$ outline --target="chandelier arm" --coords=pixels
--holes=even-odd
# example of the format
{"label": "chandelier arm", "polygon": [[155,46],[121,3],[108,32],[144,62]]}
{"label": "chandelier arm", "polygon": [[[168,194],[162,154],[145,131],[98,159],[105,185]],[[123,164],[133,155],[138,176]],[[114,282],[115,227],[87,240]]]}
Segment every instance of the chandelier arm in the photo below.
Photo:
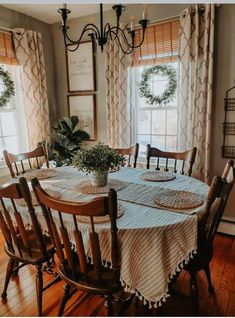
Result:
{"label": "chandelier arm", "polygon": [[[126,47],[128,47],[131,49],[128,51],[124,49],[120,40],[119,37],[117,37],[114,39],[118,41],[118,44],[121,50],[124,54],[131,54],[133,50],[133,46],[132,48],[130,45]],[[115,34],[114,35],[116,34],[113,30],[109,31]]]}
{"label": "chandelier arm", "polygon": [[[124,41],[126,45],[126,46],[132,48],[133,46],[133,44],[134,42],[132,37],[132,44],[129,43],[125,33],[121,28],[119,28],[121,36],[122,36]],[[115,39],[118,38],[117,34],[118,33],[113,30],[117,28],[116,27],[112,27],[110,30],[111,32],[115,34]]]}
{"label": "chandelier arm", "polygon": [[[68,40],[71,43],[67,43],[66,46],[67,48],[67,45],[72,44],[78,44],[78,48],[80,43],[80,42],[85,32],[89,31],[93,31],[93,32],[95,35],[96,40],[99,36],[99,31],[97,27],[93,24],[87,24],[84,28],[78,40],[75,41],[70,38],[67,33],[66,28],[64,31],[63,29],[64,38]],[[93,26],[94,28],[94,29],[92,28]]]}

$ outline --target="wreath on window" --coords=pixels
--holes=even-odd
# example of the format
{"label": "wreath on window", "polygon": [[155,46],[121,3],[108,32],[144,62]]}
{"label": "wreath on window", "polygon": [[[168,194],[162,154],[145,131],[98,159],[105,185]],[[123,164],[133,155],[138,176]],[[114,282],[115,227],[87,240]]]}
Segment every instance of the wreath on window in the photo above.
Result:
{"label": "wreath on window", "polygon": [[0,92],[0,107],[5,107],[6,105],[11,99],[15,94],[15,90],[14,83],[11,79],[8,71],[5,71],[1,66],[0,68],[0,82],[2,82],[4,87],[3,88],[3,92]]}
{"label": "wreath on window", "polygon": [[[139,83],[137,83],[139,91],[139,96],[144,97],[146,99],[148,104],[153,105],[157,104],[160,105],[164,104],[164,105],[171,101],[174,98],[176,90],[177,85],[176,74],[176,70],[170,65],[156,65],[145,69],[142,73]],[[162,94],[158,95],[154,95],[151,90],[150,85],[150,78],[154,75],[159,75],[157,74],[167,75],[168,77],[168,83],[166,88]]]}

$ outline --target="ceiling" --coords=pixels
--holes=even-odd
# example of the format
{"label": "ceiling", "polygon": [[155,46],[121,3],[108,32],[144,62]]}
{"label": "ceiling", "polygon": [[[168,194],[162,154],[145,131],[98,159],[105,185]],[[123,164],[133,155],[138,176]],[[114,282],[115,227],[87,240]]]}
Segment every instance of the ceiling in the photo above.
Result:
{"label": "ceiling", "polygon": [[[35,18],[49,24],[53,24],[61,21],[60,15],[57,11],[61,6],[62,8],[62,3],[58,3],[50,4],[40,3],[42,4],[36,3],[32,4],[33,1],[31,1],[31,4],[18,4],[2,3],[0,2],[1,5],[8,8],[19,12]],[[71,19],[94,14],[99,12],[99,4],[70,3],[66,6],[71,10],[71,14],[69,14],[68,20]],[[104,4],[103,9],[105,11],[112,9],[113,4]]]}

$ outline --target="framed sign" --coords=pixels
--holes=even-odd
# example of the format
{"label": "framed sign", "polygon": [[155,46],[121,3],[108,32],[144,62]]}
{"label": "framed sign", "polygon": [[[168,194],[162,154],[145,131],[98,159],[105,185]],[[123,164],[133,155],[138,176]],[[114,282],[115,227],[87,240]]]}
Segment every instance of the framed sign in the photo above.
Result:
{"label": "framed sign", "polygon": [[69,116],[76,115],[79,119],[79,123],[83,126],[85,131],[90,135],[90,140],[96,140],[97,136],[96,112],[95,95],[93,94],[84,94],[82,95],[70,95],[68,96],[68,100]]}
{"label": "framed sign", "polygon": [[[66,51],[67,63],[67,68],[68,90],[70,92],[94,92],[96,88],[95,87],[95,67],[93,49],[93,45],[92,41],[81,42],[78,49],[74,52]],[[76,47],[76,45],[70,45],[69,47],[72,49]]]}

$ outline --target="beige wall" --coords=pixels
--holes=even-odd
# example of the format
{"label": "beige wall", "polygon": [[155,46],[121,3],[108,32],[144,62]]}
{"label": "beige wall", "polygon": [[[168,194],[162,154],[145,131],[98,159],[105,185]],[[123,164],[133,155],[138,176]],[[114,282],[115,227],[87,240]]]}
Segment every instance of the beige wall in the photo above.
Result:
{"label": "beige wall", "polygon": [[28,16],[9,9],[4,7],[0,6],[0,27],[11,28],[23,28],[36,31],[41,32],[44,49],[44,54],[46,70],[47,79],[48,95],[50,111],[50,116],[51,124],[55,124],[54,123],[57,117],[56,110],[55,88],[54,69],[54,63],[53,50],[52,39],[51,26],[48,24],[35,19]]}
{"label": "beige wall", "polygon": [[[235,40],[234,36],[235,28],[235,4],[222,4],[216,11],[215,47],[214,79],[213,109],[212,126],[212,140],[211,175],[220,174],[225,164],[228,159],[223,159],[221,154],[222,138],[223,138],[222,131],[222,125],[224,118],[224,99],[226,90],[234,85],[235,77]],[[231,217],[235,218],[235,188],[234,186],[226,211],[225,216]],[[235,144],[235,136],[233,136],[234,140],[234,146]]]}

